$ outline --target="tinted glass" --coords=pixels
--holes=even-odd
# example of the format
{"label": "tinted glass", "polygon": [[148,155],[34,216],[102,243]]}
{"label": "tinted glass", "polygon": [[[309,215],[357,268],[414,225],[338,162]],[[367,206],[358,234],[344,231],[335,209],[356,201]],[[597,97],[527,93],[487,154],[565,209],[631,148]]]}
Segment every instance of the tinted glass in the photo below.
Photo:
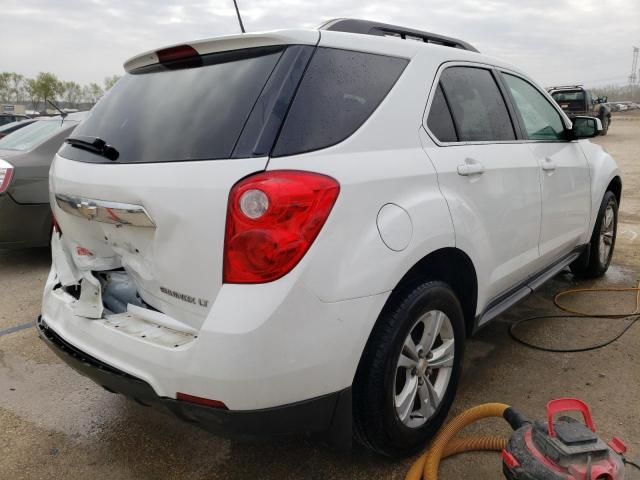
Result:
{"label": "tinted glass", "polygon": [[408,62],[404,59],[373,54],[326,48],[318,48],[311,61],[299,87],[274,150],[274,156],[295,154],[327,147],[335,144],[348,137],[360,127],[379,105],[398,79]]}
{"label": "tinted glass", "polygon": [[490,71],[485,69],[469,67],[449,67],[441,74],[441,83],[453,115],[460,141],[506,141],[515,139],[515,134],[505,102]]}
{"label": "tinted glass", "polygon": [[[229,157],[256,100],[282,53],[282,47],[249,49],[205,55],[197,62],[153,66],[141,69],[120,79],[94,108],[89,116],[74,132],[74,136],[99,137],[119,151],[118,163],[159,162],[186,160],[222,159]],[[60,150],[63,156],[83,161],[111,162],[103,157],[66,145]]]}
{"label": "tinted glass", "polygon": [[0,115],[0,126],[3,125],[16,121],[16,117],[11,115]]}
{"label": "tinted glass", "polygon": [[565,138],[565,130],[563,122],[560,115],[547,99],[533,86],[520,78],[508,74],[504,74],[505,80],[510,90],[524,123],[524,127],[529,139],[536,140],[561,140]]}
{"label": "tinted glass", "polygon": [[71,123],[68,120],[63,123],[59,118],[55,120],[40,120],[17,130],[10,134],[0,139],[0,149],[15,150],[24,151],[29,150],[48,138],[64,127],[66,128]]}
{"label": "tinted glass", "polygon": [[444,97],[441,86],[438,85],[429,113],[427,124],[429,129],[436,137],[440,142],[453,142],[457,141],[457,136],[449,108]]}
{"label": "tinted glass", "polygon": [[564,92],[556,92],[551,95],[557,102],[562,102],[566,101],[568,102],[577,101],[581,102],[584,101],[584,91],[568,91]]}
{"label": "tinted glass", "polygon": [[0,133],[4,133],[6,134],[18,129],[21,128],[25,127],[29,124],[35,122],[32,120],[16,120],[16,121],[0,126]]}

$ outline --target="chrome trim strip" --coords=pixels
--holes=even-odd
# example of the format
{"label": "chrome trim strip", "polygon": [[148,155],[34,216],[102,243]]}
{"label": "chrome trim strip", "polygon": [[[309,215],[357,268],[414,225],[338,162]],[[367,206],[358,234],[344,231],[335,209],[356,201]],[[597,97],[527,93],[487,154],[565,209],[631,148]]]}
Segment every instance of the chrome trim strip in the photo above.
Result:
{"label": "chrome trim strip", "polygon": [[72,215],[83,218],[90,221],[119,225],[126,225],[149,228],[154,228],[155,224],[142,206],[138,205],[83,198],[60,194],[55,194],[56,204],[64,211]]}

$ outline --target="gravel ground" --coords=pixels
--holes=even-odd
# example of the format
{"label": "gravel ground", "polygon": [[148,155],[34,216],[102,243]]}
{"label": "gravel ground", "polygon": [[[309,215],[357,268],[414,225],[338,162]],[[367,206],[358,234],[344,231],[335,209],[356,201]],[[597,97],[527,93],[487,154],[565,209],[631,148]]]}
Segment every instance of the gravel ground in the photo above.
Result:
{"label": "gravel ground", "polygon": [[[116,479],[373,479],[402,479],[412,460],[394,462],[376,457],[357,449],[348,455],[335,452],[309,439],[247,443],[238,443],[222,439],[109,393],[69,369],[39,341],[33,327],[0,336],[0,479],[102,478]],[[508,323],[524,316],[554,313],[552,301],[554,292],[573,287],[621,285],[632,286],[639,280],[640,266],[640,114],[616,115],[608,136],[596,139],[617,159],[624,174],[624,191],[614,265],[603,279],[578,284],[569,273],[561,273],[543,289],[484,329],[468,343],[465,370],[453,414],[479,403],[497,401],[512,404],[533,418],[543,418],[546,401],[557,396],[576,396],[590,403],[598,429],[606,440],[615,435],[625,440],[630,448],[630,457],[640,459],[640,326],[609,347],[595,352],[575,354],[550,354],[528,349],[511,341],[506,331]],[[0,252],[0,331],[32,320],[38,315],[41,295],[50,260],[47,250]],[[589,344],[608,336],[623,325],[621,320],[586,320],[574,321],[543,321],[522,331],[550,344]],[[500,458],[495,453],[465,455],[444,462],[440,478],[501,479]],[[591,311],[632,306],[634,297],[595,296],[581,300],[578,307]],[[488,421],[473,428],[475,433],[509,433],[502,421]],[[640,478],[639,472],[629,471],[627,479]]]}

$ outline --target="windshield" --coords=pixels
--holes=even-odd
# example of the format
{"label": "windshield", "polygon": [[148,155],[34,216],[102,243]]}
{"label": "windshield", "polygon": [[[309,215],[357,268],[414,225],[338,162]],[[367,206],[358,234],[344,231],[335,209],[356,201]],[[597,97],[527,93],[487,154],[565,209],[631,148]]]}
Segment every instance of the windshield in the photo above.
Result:
{"label": "windshield", "polygon": [[[118,163],[139,163],[218,159],[228,159],[255,103],[283,51],[283,47],[264,47],[203,55],[197,61],[201,64],[189,69],[174,65],[155,65],[140,69],[124,76],[93,109],[88,117],[73,133],[73,137],[98,138],[119,152]],[[59,153],[66,158],[90,162],[105,162],[104,157],[65,144]]]}
{"label": "windshield", "polygon": [[69,121],[63,122],[59,119],[55,120],[43,120],[37,121],[6,136],[0,139],[0,149],[23,151],[29,150],[49,137],[62,128],[69,126]]}

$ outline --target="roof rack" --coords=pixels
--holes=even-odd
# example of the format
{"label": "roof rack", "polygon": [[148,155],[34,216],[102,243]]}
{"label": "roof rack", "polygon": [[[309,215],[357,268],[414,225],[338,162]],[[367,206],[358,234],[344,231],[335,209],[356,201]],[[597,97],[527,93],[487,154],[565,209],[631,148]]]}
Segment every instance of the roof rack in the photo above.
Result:
{"label": "roof rack", "polygon": [[574,89],[581,88],[585,87],[581,84],[579,85],[573,85],[555,86],[547,87],[547,90],[554,90],[569,89]]}
{"label": "roof rack", "polygon": [[394,37],[441,45],[475,52],[479,52],[477,49],[468,43],[461,40],[441,35],[394,25],[364,20],[341,18],[331,20],[321,25],[318,30],[326,30],[380,36]]}

